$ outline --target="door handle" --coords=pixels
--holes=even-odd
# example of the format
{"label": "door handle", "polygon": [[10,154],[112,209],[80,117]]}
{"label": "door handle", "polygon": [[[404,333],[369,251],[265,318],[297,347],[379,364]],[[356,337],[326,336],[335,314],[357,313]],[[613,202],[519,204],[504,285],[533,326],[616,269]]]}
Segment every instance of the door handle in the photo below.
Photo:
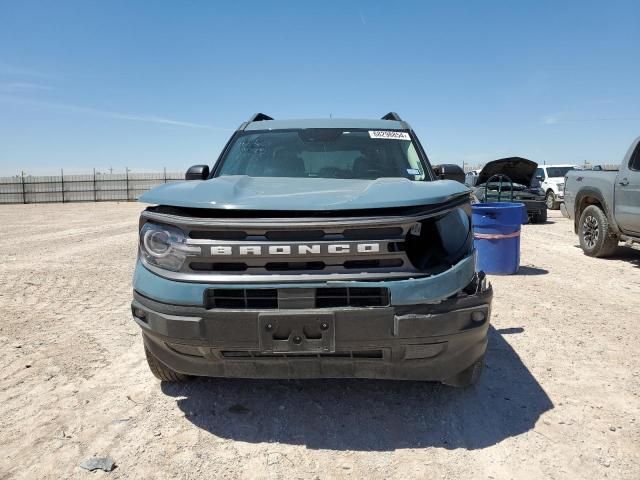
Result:
{"label": "door handle", "polygon": [[626,178],[622,179],[619,183],[619,185],[624,186],[630,185],[629,184],[629,180]]}

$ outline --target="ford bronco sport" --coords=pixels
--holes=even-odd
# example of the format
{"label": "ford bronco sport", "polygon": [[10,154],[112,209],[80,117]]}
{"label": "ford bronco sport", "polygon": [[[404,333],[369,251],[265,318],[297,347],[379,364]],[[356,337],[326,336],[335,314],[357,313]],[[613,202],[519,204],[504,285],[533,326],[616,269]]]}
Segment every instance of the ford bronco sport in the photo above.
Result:
{"label": "ford bronco sport", "polygon": [[486,349],[492,291],[483,273],[476,272],[470,217],[470,189],[457,181],[437,178],[413,130],[393,112],[378,120],[276,120],[258,113],[235,131],[211,171],[205,164],[189,168],[185,182],[162,185],[144,194],[140,200],[151,205],[140,214],[139,253],[133,281],[132,315],[142,331],[147,361],[154,375],[164,381],[181,381],[193,376],[268,378],[355,377],[366,378],[432,380],[455,386],[468,386],[478,381]]}

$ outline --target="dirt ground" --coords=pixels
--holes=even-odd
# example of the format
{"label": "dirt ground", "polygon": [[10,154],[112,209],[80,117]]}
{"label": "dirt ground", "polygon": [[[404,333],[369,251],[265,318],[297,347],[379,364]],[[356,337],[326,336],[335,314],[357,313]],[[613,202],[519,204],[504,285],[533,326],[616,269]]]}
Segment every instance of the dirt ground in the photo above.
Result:
{"label": "dirt ground", "polygon": [[[147,369],[138,328],[130,318],[131,279],[136,253],[138,204],[92,204],[0,206],[0,479],[121,478],[330,478],[563,479],[640,479],[640,252],[625,247],[612,259],[593,259],[582,255],[569,221],[552,211],[548,224],[523,226],[521,272],[513,277],[492,277],[495,293],[487,370],[478,386],[467,391],[413,382],[354,381],[342,380],[293,381],[197,380],[184,386],[161,385]],[[111,456],[118,466],[111,473],[83,471],[78,465],[90,456]]]}

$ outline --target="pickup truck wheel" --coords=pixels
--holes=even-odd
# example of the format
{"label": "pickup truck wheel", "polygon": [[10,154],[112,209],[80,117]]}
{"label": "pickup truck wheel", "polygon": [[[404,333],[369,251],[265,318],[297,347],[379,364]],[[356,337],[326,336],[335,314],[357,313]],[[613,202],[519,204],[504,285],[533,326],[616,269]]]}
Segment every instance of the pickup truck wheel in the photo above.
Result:
{"label": "pickup truck wheel", "polygon": [[476,384],[480,378],[484,367],[484,354],[482,357],[469,367],[456,375],[441,382],[445,385],[460,388],[464,388],[472,386]]}
{"label": "pickup truck wheel", "polygon": [[604,257],[612,254],[616,249],[618,244],[618,240],[612,233],[609,227],[608,219],[602,209],[594,205],[589,205],[583,212],[580,218],[578,235],[581,247],[586,255],[596,257]]}
{"label": "pickup truck wheel", "polygon": [[147,361],[149,367],[154,376],[160,380],[170,382],[182,382],[187,380],[191,377],[177,372],[162,364],[145,346],[144,348]]}
{"label": "pickup truck wheel", "polygon": [[559,202],[556,201],[556,197],[553,191],[548,191],[546,195],[546,204],[548,209],[551,210],[555,210],[559,208]]}

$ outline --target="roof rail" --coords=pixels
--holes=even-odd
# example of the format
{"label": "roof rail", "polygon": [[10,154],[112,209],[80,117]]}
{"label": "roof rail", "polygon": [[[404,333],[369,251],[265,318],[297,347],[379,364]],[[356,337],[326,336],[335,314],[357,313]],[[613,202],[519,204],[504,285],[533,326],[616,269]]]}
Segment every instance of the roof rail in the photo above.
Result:
{"label": "roof rail", "polygon": [[389,120],[398,121],[402,121],[402,120],[397,113],[393,112],[389,112],[380,119],[385,120]]}
{"label": "roof rail", "polygon": [[248,121],[248,122],[252,122],[269,120],[273,120],[273,118],[265,114],[261,113],[255,113]]}

